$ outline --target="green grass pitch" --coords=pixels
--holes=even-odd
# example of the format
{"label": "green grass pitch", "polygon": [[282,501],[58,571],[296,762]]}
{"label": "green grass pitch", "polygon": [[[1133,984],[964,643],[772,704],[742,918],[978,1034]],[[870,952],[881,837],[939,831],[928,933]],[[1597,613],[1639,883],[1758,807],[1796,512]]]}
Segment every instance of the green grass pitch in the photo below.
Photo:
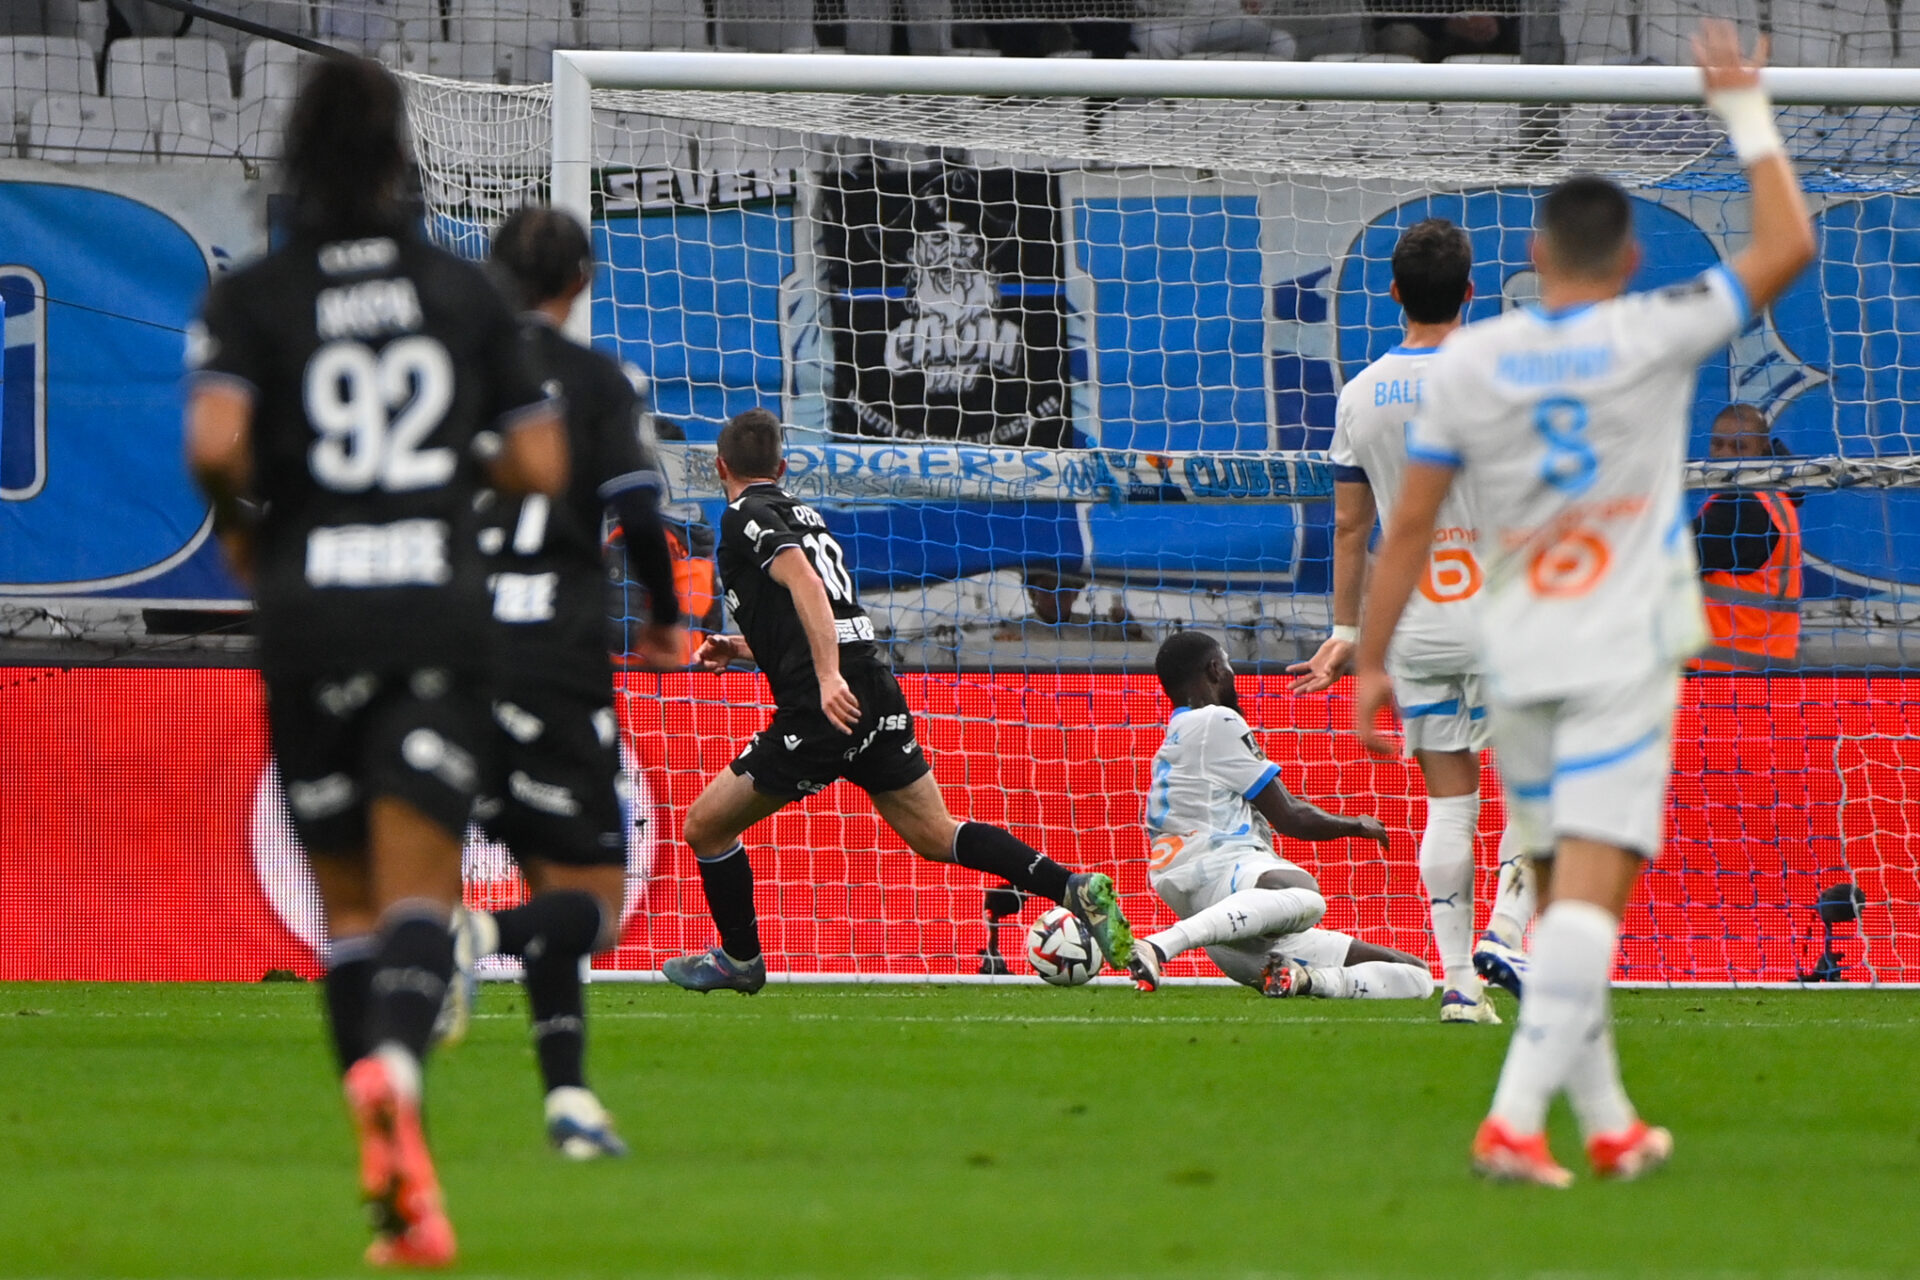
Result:
{"label": "green grass pitch", "polygon": [[[1466,1144],[1490,1094],[1509,1028],[1440,1027],[1433,1003],[1266,1002],[1236,990],[773,987],[753,998],[603,983],[592,988],[592,1074],[636,1152],[625,1163],[569,1166],[545,1149],[519,991],[488,985],[470,1042],[436,1058],[430,1072],[430,1124],[469,1276],[1074,1277],[1317,1275],[1916,1275],[1920,1264],[1920,993],[1622,992],[1615,998],[1628,1083],[1646,1114],[1676,1131],[1674,1165],[1640,1185],[1578,1184],[1570,1193],[1483,1185],[1466,1174]],[[321,1038],[316,987],[0,985],[0,1275],[24,1276],[356,1275],[365,1234],[354,1200],[352,1147]],[[1580,1152],[1565,1114],[1554,1119],[1555,1150],[1571,1164]]]}

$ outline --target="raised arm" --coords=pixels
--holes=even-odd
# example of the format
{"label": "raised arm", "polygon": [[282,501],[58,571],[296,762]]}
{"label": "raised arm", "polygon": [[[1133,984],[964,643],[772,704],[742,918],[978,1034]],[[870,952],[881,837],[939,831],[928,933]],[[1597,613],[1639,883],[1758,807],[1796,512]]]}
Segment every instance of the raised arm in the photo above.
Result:
{"label": "raised arm", "polygon": [[1330,813],[1288,791],[1276,777],[1251,799],[1251,803],[1277,834],[1302,841],[1321,842],[1347,838],[1359,838],[1372,840],[1387,849],[1390,838],[1379,820],[1372,817],[1350,817]]}
{"label": "raised arm", "polygon": [[1318,692],[1331,687],[1346,670],[1352,658],[1367,570],[1368,544],[1376,519],[1376,503],[1370,484],[1364,481],[1337,481],[1334,486],[1335,528],[1333,543],[1332,632],[1310,660],[1290,665],[1287,670],[1298,677],[1289,688],[1294,695]]}
{"label": "raised arm", "polygon": [[831,606],[824,584],[801,548],[789,545],[776,554],[768,570],[770,576],[790,593],[809,645],[820,690],[822,712],[842,732],[852,734],[859,717],[859,704],[840,672],[838,640]]}
{"label": "raised arm", "polygon": [[1393,691],[1384,666],[1388,647],[1401,615],[1426,566],[1438,512],[1450,490],[1457,469],[1448,462],[1413,458],[1374,564],[1364,606],[1365,623],[1360,635],[1355,658],[1356,680],[1355,731],[1367,749],[1384,754],[1393,749],[1376,727],[1377,714],[1390,703]]}
{"label": "raised arm", "polygon": [[1802,189],[1775,122],[1773,105],[1760,79],[1768,55],[1768,37],[1760,36],[1751,58],[1743,54],[1737,27],[1725,19],[1706,19],[1693,41],[1694,54],[1703,76],[1706,103],[1722,120],[1751,186],[1752,228],[1748,244],[1726,264],[1744,288],[1750,308],[1757,310],[1777,299],[1815,256],[1817,245]]}

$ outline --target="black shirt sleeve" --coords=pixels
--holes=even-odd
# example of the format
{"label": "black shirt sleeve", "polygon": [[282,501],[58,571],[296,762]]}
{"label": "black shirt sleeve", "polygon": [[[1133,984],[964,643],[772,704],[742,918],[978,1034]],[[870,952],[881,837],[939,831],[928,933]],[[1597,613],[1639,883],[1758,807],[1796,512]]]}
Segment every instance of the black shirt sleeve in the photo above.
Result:
{"label": "black shirt sleeve", "polygon": [[768,569],[775,555],[786,547],[801,545],[802,536],[790,528],[775,506],[751,492],[727,507],[722,522],[721,541],[737,554],[764,571]]}
{"label": "black shirt sleeve", "polygon": [[1777,534],[1773,521],[1759,495],[1745,491],[1714,494],[1703,507],[1694,522],[1698,558],[1703,572],[1753,573],[1763,568],[1773,553]]}
{"label": "black shirt sleeve", "polygon": [[509,430],[531,407],[551,400],[539,374],[540,365],[529,330],[511,312],[504,301],[490,287],[481,292],[484,299],[482,359],[491,376],[490,398],[482,417],[483,422]]}
{"label": "black shirt sleeve", "polygon": [[256,394],[267,381],[267,357],[261,337],[261,328],[245,316],[239,278],[229,277],[216,282],[205,301],[198,329],[190,336],[188,354],[190,373],[196,379],[229,380],[244,384]]}

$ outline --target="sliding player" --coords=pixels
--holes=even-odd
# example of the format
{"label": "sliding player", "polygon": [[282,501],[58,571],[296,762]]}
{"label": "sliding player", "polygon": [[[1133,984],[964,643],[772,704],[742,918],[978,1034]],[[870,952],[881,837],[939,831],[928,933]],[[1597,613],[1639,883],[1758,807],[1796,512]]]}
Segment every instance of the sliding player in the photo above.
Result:
{"label": "sliding player", "polygon": [[729,502],[722,523],[719,565],[728,604],[743,633],[708,638],[695,658],[704,669],[718,672],[737,661],[753,660],[765,672],[775,700],[775,715],[728,769],[716,776],[686,814],[683,835],[694,851],[721,945],[663,965],[668,980],[687,989],[758,991],[767,981],[752,896],[752,873],[740,838],[749,826],[844,777],[867,792],[880,816],[920,857],[983,871],[1072,910],[1088,925],[1108,962],[1123,968],[1131,955],[1132,935],[1107,875],[1073,873],[999,827],[953,819],[914,734],[913,720],[897,682],[885,664],[840,548],[819,514],[783,491],[783,427],[771,413],[755,408],[735,417],[719,434],[717,468]]}
{"label": "sliding player", "polygon": [[[350,1111],[360,1137],[362,1190],[377,1215],[368,1260],[378,1265],[447,1265],[456,1249],[420,1124],[421,1067],[454,964],[447,917],[460,895],[460,848],[489,744],[484,686],[490,674],[486,587],[474,512],[484,473],[503,491],[556,493],[565,479],[565,438],[531,368],[517,321],[480,270],[426,243],[406,209],[402,90],[390,74],[370,60],[338,59],[315,64],[292,110],[284,156],[295,227],[287,245],[214,285],[189,356],[195,370],[187,409],[189,461],[246,573],[256,544],[255,600],[270,733],[292,818],[319,887],[330,941],[325,996]],[[255,539],[236,531],[243,496],[264,504]]]}
{"label": "sliding player", "polygon": [[1760,80],[1766,42],[1749,62],[1731,23],[1709,19],[1694,42],[1709,105],[1722,119],[1753,187],[1750,244],[1737,256],[1689,283],[1651,293],[1623,293],[1640,262],[1627,195],[1595,176],[1566,180],[1538,203],[1533,250],[1542,304],[1462,329],[1430,365],[1421,411],[1409,429],[1411,464],[1375,567],[1357,658],[1356,730],[1371,749],[1385,750],[1374,719],[1394,694],[1385,665],[1390,639],[1429,554],[1435,519],[1456,477],[1464,482],[1480,522],[1487,585],[1481,623],[1490,719],[1510,812],[1531,849],[1548,849],[1525,998],[1490,1113],[1472,1143],[1475,1169],[1488,1176],[1565,1187],[1572,1175],[1553,1160],[1542,1131],[1548,1104],[1563,1089],[1570,1097],[1597,1175],[1632,1179],[1661,1165],[1671,1153],[1671,1135],[1640,1120],[1622,1088],[1611,1028],[1609,984],[1620,918],[1641,869],[1661,846],[1679,667],[1706,639],[1694,555],[1681,505],[1682,473],[1697,366],[1783,291],[1816,252],[1809,217]]}
{"label": "sliding player", "polygon": [[511,850],[532,894],[527,903],[501,912],[460,912],[455,930],[462,973],[451,1038],[457,1038],[470,998],[473,960],[497,952],[521,958],[550,1142],[571,1159],[589,1159],[627,1151],[584,1075],[585,1019],[580,962],[614,942],[624,899],[626,860],[619,736],[606,634],[606,576],[600,529],[609,506],[619,516],[634,572],[650,596],[649,622],[636,631],[638,656],[656,666],[679,666],[684,649],[671,555],[657,509],[664,478],[638,442],[638,400],[619,364],[564,337],[561,327],[592,276],[592,251],[585,228],[566,212],[528,206],[509,216],[493,237],[491,262],[529,326],[536,365],[563,396],[571,469],[565,493],[499,502],[488,512],[481,545],[492,557],[493,614],[498,625],[492,707],[497,751],[492,792],[478,809],[485,828]]}
{"label": "sliding player", "polygon": [[[1440,513],[1428,568],[1395,636],[1389,660],[1408,753],[1420,770],[1429,802],[1418,858],[1443,971],[1442,1022],[1498,1023],[1476,968],[1518,995],[1525,962],[1520,945],[1532,912],[1532,877],[1512,823],[1502,840],[1497,896],[1481,944],[1473,946],[1474,847],[1479,815],[1480,752],[1487,742],[1473,617],[1482,580],[1474,521],[1461,493],[1453,493]],[[1460,310],[1471,297],[1472,242],[1461,228],[1445,219],[1427,219],[1404,232],[1393,251],[1391,293],[1408,317],[1403,341],[1342,387],[1329,455],[1335,480],[1333,632],[1310,661],[1293,665],[1295,695],[1326,690],[1344,673],[1351,659],[1376,512],[1389,521],[1407,464],[1405,426],[1418,402],[1425,371],[1440,343],[1460,326]]]}
{"label": "sliding player", "polygon": [[1201,946],[1227,977],[1274,997],[1309,995],[1330,998],[1426,998],[1433,990],[1432,974],[1419,958],[1315,927],[1327,907],[1311,874],[1276,853],[1276,834],[1310,842],[1362,837],[1388,847],[1388,834],[1376,818],[1332,815],[1288,793],[1239,712],[1233,669],[1220,645],[1206,633],[1185,630],[1167,639],[1156,656],[1156,675],[1176,709],[1152,765],[1145,820],[1151,837],[1149,875],[1155,891],[1181,919],[1178,925],[1135,940],[1131,971],[1140,990],[1157,990],[1165,962],[1187,950]]}

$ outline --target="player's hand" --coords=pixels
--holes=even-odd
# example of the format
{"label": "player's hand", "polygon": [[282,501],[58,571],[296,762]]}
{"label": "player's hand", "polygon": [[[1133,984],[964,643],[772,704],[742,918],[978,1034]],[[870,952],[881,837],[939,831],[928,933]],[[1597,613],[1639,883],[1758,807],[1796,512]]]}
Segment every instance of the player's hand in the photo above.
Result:
{"label": "player's hand", "polygon": [[832,724],[843,733],[852,735],[857,725],[860,713],[859,704],[843,676],[837,673],[820,681],[820,694],[822,711]]}
{"label": "player's hand", "polygon": [[1383,669],[1357,672],[1355,691],[1354,731],[1364,747],[1375,754],[1390,755],[1395,754],[1395,745],[1377,727],[1379,713],[1392,705],[1393,692],[1390,678]]}
{"label": "player's hand", "polygon": [[1295,695],[1320,692],[1333,686],[1349,667],[1354,649],[1353,643],[1329,636],[1311,659],[1289,665],[1286,671],[1299,677],[1290,684],[1290,692]]}
{"label": "player's hand", "polygon": [[714,634],[707,637],[695,654],[694,665],[703,671],[712,672],[721,672],[743,657],[744,643],[742,637]]}
{"label": "player's hand", "polygon": [[679,625],[646,624],[638,628],[633,638],[633,654],[644,668],[657,671],[679,669],[685,665],[687,631]]}
{"label": "player's hand", "polygon": [[1696,63],[1702,70],[1706,94],[1755,88],[1760,84],[1760,73],[1767,65],[1770,39],[1763,33],[1758,36],[1755,49],[1750,59],[1742,54],[1739,30],[1734,23],[1725,19],[1709,18],[1702,20],[1698,33],[1691,40]]}
{"label": "player's hand", "polygon": [[1365,816],[1355,819],[1359,830],[1355,833],[1355,837],[1371,840],[1377,844],[1384,850],[1390,850],[1390,835],[1378,818]]}

